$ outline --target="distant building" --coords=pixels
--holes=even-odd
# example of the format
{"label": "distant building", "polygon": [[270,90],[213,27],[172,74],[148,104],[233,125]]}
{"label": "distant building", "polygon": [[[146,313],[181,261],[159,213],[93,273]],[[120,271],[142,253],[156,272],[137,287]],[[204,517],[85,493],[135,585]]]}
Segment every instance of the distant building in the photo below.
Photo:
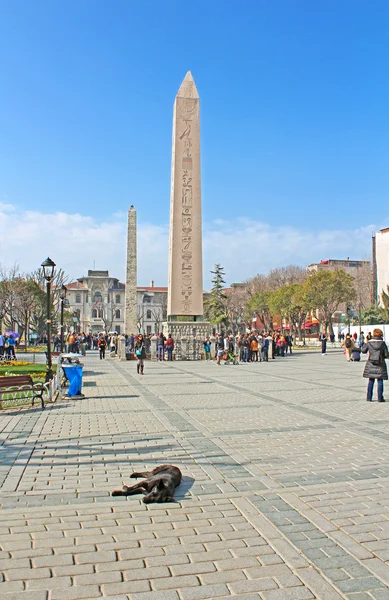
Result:
{"label": "distant building", "polygon": [[116,331],[120,333],[154,333],[159,331],[162,321],[166,320],[167,296],[167,287],[155,287],[153,282],[147,287],[137,286],[137,319],[138,331],[130,332],[124,331],[125,316],[124,312],[125,304],[125,284],[120,282],[117,278],[110,276],[108,271],[88,270],[88,275],[66,285],[69,304],[67,309],[73,313],[75,330],[96,333],[100,331]]}
{"label": "distant building", "polygon": [[389,279],[389,228],[385,228],[376,233],[376,253],[377,275],[377,302],[382,305],[382,291],[388,293]]}
{"label": "distant building", "polygon": [[318,263],[311,264],[307,267],[307,271],[312,274],[319,271],[324,270],[330,271],[339,270],[343,270],[350,274],[352,277],[356,277],[362,268],[370,268],[370,261],[363,261],[351,260],[348,258],[345,260],[329,259],[323,260]]}
{"label": "distant building", "polygon": [[348,306],[341,304],[333,316],[333,323],[347,322],[350,316],[355,317],[365,308],[369,307],[372,303],[372,291],[373,281],[371,265],[370,261],[351,260],[347,257],[345,260],[329,259],[323,260],[318,263],[312,264],[307,267],[307,273],[312,274],[322,271],[328,271],[343,270],[355,279],[354,286],[357,293],[357,297],[353,306]]}

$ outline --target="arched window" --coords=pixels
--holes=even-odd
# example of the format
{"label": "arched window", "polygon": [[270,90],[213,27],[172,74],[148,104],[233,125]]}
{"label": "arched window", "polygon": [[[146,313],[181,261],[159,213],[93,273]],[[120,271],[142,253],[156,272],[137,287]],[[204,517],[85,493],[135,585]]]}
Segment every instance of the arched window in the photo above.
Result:
{"label": "arched window", "polygon": [[81,294],[77,293],[76,296],[75,302],[77,303],[81,303]]}
{"label": "arched window", "polygon": [[120,294],[116,294],[115,302],[116,304],[120,304],[121,300],[120,298]]}
{"label": "arched window", "polygon": [[94,295],[94,302],[96,302],[96,301],[100,303],[102,302],[102,295],[100,291],[96,291]]}
{"label": "arched window", "polygon": [[146,314],[146,318],[149,319],[151,319],[151,310],[147,310]]}
{"label": "arched window", "polygon": [[94,309],[92,311],[92,318],[97,318],[97,311],[98,310]]}
{"label": "arched window", "polygon": [[120,309],[117,309],[115,312],[115,317],[116,319],[120,319],[121,315],[121,313]]}

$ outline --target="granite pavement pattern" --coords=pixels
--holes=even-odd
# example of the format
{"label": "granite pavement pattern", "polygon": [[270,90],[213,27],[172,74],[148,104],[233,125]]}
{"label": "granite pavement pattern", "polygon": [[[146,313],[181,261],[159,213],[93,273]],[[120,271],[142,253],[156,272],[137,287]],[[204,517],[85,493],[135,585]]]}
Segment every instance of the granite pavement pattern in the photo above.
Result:
{"label": "granite pavement pattern", "polygon": [[[26,406],[0,412],[0,598],[6,600],[67,600],[107,598],[114,600],[183,600],[236,598],[240,600],[339,600],[389,600],[389,404],[366,403],[362,364],[347,363],[339,351],[327,354],[303,353],[262,364],[218,366],[214,363],[146,363],[144,378],[137,375],[134,362],[100,361],[93,352],[85,358],[85,400],[60,400],[43,410]],[[180,466],[185,479],[176,493],[177,503],[145,506],[139,496],[112,498],[110,492],[128,482],[133,470],[144,470],[165,462]]]}

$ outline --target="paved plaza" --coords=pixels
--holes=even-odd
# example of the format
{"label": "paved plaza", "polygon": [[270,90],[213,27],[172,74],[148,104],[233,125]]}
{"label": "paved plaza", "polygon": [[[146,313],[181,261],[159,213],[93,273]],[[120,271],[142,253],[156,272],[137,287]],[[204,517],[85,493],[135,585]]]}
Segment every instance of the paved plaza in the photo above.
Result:
{"label": "paved plaza", "polygon": [[[236,597],[240,600],[339,600],[389,600],[389,404],[366,403],[365,382],[361,376],[364,363],[347,363],[342,353],[335,350],[324,357],[315,352],[300,353],[267,363],[223,366],[204,362],[146,363],[144,378],[137,375],[135,362],[101,361],[93,353],[85,358],[84,400],[60,400],[44,409],[26,407],[6,410],[0,413],[1,449],[0,480],[0,596],[1,600],[66,600],[108,598],[119,600],[189,600]],[[148,469],[167,462],[180,466],[185,480],[176,492],[177,504],[143,505],[140,496],[112,498],[109,492],[129,482],[132,471]]]}

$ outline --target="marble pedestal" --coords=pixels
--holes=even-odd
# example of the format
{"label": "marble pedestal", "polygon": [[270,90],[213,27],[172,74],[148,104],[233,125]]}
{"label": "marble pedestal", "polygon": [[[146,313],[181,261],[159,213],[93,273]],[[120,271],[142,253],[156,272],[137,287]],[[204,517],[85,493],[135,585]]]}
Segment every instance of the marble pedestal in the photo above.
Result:
{"label": "marble pedestal", "polygon": [[176,360],[201,360],[204,356],[204,347],[203,342],[210,332],[210,323],[202,321],[197,322],[189,321],[171,321],[162,323],[162,331],[167,338],[170,333],[175,341],[174,355]]}

